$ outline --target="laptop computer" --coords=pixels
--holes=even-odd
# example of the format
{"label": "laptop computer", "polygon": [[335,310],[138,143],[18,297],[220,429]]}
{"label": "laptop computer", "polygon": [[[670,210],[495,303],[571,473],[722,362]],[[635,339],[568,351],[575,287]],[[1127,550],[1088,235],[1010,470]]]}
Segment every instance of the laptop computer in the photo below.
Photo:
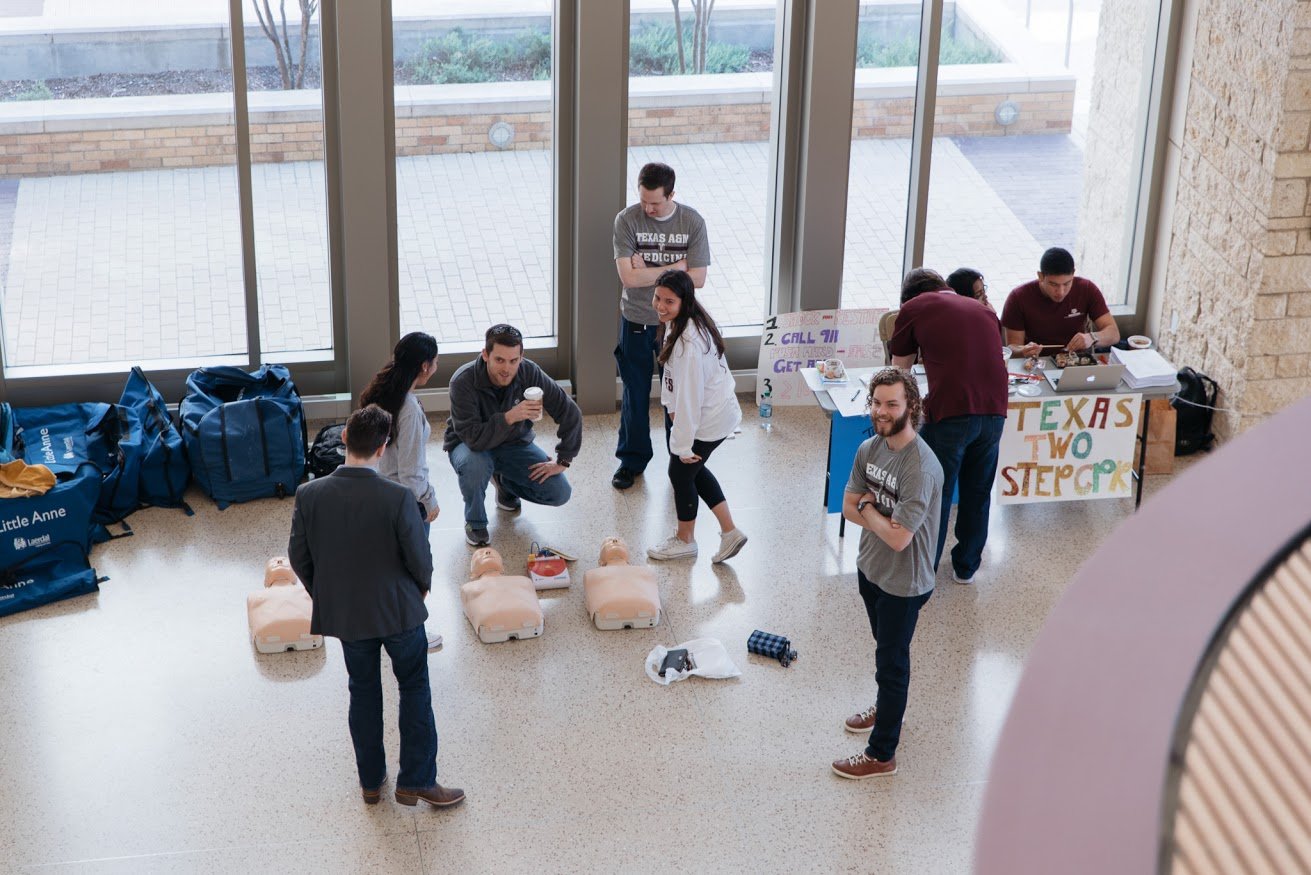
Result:
{"label": "laptop computer", "polygon": [[1055,392],[1096,391],[1105,391],[1114,390],[1118,385],[1125,370],[1125,365],[1114,364],[1100,365],[1073,366],[1062,369],[1047,369],[1042,372]]}

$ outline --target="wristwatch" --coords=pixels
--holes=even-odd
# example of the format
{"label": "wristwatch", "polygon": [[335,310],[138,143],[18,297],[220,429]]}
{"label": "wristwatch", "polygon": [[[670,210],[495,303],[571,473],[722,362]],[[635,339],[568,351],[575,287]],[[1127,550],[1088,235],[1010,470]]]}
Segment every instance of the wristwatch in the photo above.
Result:
{"label": "wristwatch", "polygon": [[557,463],[561,466],[566,468],[570,467],[570,462],[562,459],[557,459]]}
{"label": "wristwatch", "polygon": [[865,499],[858,501],[857,508],[856,508],[858,513],[862,512],[865,507],[873,503],[870,499]]}

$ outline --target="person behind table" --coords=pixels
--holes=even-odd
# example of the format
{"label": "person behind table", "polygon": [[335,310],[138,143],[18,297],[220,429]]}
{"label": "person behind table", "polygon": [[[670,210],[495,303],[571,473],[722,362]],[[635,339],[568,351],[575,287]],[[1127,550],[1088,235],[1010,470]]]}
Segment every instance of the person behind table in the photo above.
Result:
{"label": "person behind table", "polygon": [[692,277],[683,270],[669,270],[660,275],[654,288],[653,307],[665,329],[665,340],[656,362],[662,367],[661,403],[665,410],[666,439],[669,452],[668,473],[673,489],[678,522],[676,533],[647,551],[650,558],[660,560],[696,557],[698,548],[694,535],[699,498],[710,510],[720,524],[720,545],[711,562],[721,563],[740,552],[748,537],[735,526],[727,501],[716,478],[706,466],[710,455],[731,435],[742,419],[734,381],[724,356],[725,348],[722,336],[710,314],[698,302]]}
{"label": "person behind table", "polygon": [[886,368],[872,376],[867,401],[875,434],[858,448],[844,496],[843,517],[862,528],[857,561],[857,580],[875,642],[875,677],[877,692],[875,704],[843,720],[847,732],[869,735],[867,744],[859,754],[832,762],[833,771],[844,778],[863,779],[896,774],[895,754],[907,701],[910,675],[910,647],[920,611],[933,592],[935,580],[932,558],[944,489],[942,469],[935,455],[916,431],[921,418],[921,400],[915,378],[900,368]]}
{"label": "person behind table", "polygon": [[982,273],[969,267],[960,267],[947,276],[946,283],[960,296],[973,299],[984,305],[987,309],[995,314],[995,310],[988,299],[987,292],[988,287]]}
{"label": "person behind table", "polygon": [[[484,349],[479,357],[457,369],[448,386],[451,408],[443,446],[456,473],[464,502],[466,542],[478,548],[490,543],[485,501],[488,482],[495,483],[497,508],[512,513],[521,510],[521,500],[548,506],[562,506],[571,497],[571,487],[564,473],[581,448],[582,416],[577,404],[537,365],[523,356],[523,335],[513,326],[498,323],[486,331]],[[545,411],[558,424],[558,439],[553,460],[535,445],[533,424]],[[532,386],[543,390],[542,400],[525,400],[524,391]]]}
{"label": "person behind table", "polygon": [[377,405],[368,405],[352,413],[343,432],[346,461],[331,474],[305,484],[296,491],[288,550],[290,564],[312,599],[311,633],[340,638],[349,680],[349,724],[363,799],[368,804],[378,803],[387,775],[383,725],[383,693],[380,678],[380,651],[386,649],[399,687],[400,768],[394,796],[401,804],[414,805],[421,799],[441,808],[464,800],[464,790],[439,786],[436,781],[437,734],[432,706],[424,625],[428,613],[423,601],[431,586],[432,557],[418,505],[409,489],[377,474],[392,428],[391,416]]}
{"label": "person behind table", "polygon": [[[426,534],[439,514],[439,505],[429,475],[427,447],[430,436],[430,424],[415,391],[428,383],[438,365],[438,346],[434,336],[421,332],[413,332],[402,337],[394,349],[392,359],[377,373],[361,396],[361,406],[376,404],[392,416],[390,439],[378,469],[381,475],[408,488],[418,503]],[[429,649],[441,647],[441,634],[428,632]]]}
{"label": "person behind table", "polygon": [[618,440],[615,454],[620,464],[611,478],[614,489],[629,489],[653,457],[649,420],[650,386],[655,367],[659,321],[651,305],[655,281],[667,269],[686,270],[697,288],[703,288],[711,259],[704,218],[693,208],[674,201],[675,172],[669,165],[654,162],[644,165],[638,173],[639,202],[620,211],[614,220],[613,251],[615,263],[623,288],[621,295],[619,341],[614,352],[623,386]]}
{"label": "person behind table", "polygon": [[1073,256],[1063,248],[1051,247],[1042,254],[1036,279],[1015,287],[1005,302],[1001,318],[1008,346],[1023,356],[1039,356],[1045,347],[1078,351],[1114,345],[1120,338],[1119,330],[1099,288],[1089,280],[1076,276]]}
{"label": "person behind table", "polygon": [[[889,348],[895,366],[909,369],[918,356],[923,363],[930,391],[924,405],[925,423],[919,435],[933,450],[944,472],[944,489],[949,497],[959,487],[955,532],[957,542],[950,554],[954,580],[965,585],[973,582],[987,541],[992,487],[996,473],[1000,442],[1008,409],[1007,369],[999,348],[997,315],[974,299],[956,295],[936,271],[918,267],[908,273],[903,281],[900,310]],[[933,562],[936,570],[945,547],[951,503],[943,502]]]}

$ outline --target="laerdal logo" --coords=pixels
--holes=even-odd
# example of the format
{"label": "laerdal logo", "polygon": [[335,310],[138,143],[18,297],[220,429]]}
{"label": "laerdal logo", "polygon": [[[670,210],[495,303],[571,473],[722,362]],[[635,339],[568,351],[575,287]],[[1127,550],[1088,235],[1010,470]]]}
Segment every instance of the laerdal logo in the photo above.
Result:
{"label": "laerdal logo", "polygon": [[21,537],[14,538],[14,550],[19,551],[26,549],[48,546],[51,542],[51,534],[45,535],[29,539]]}
{"label": "laerdal logo", "polygon": [[1072,307],[1070,313],[1064,318],[1077,318],[1083,315],[1077,308]]}
{"label": "laerdal logo", "polygon": [[72,437],[64,438],[65,451],[63,455],[63,459],[75,459],[74,445],[74,441]]}

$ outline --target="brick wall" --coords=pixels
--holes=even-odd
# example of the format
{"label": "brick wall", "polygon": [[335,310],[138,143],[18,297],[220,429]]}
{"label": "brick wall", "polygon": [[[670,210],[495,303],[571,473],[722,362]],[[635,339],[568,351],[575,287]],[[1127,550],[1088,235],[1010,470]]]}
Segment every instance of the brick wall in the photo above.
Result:
{"label": "brick wall", "polygon": [[[112,130],[30,131],[19,125],[0,126],[0,178],[230,164],[235,162],[235,136],[231,123],[181,125],[158,118],[134,128],[127,118]],[[771,107],[767,100],[751,102],[634,107],[630,112],[630,146],[717,142],[761,142],[769,137]],[[1073,91],[1012,94],[946,95],[939,98],[936,133],[946,136],[1069,132],[1073,105]],[[488,140],[488,128],[498,120],[514,126],[513,150],[550,148],[551,112],[537,109],[521,112],[450,114],[400,114],[396,120],[396,152],[400,156],[495,150]],[[322,158],[322,124],[303,112],[290,113],[288,121],[278,121],[276,113],[264,112],[251,125],[251,153],[254,163],[317,160]],[[858,138],[909,138],[913,112],[912,98],[857,99],[853,115],[853,134]],[[992,116],[998,104],[1008,98],[1021,106],[1018,122],[1003,129]]]}
{"label": "brick wall", "polygon": [[[1239,0],[1201,0],[1181,139],[1176,197],[1171,207],[1170,240],[1161,317],[1163,350],[1177,361],[1209,373],[1221,386],[1220,405],[1234,412],[1216,414],[1216,432],[1226,437],[1249,427],[1311,391],[1311,204],[1307,201],[1311,172],[1311,4],[1303,0],[1272,0],[1258,5]],[[1167,327],[1177,319],[1178,327],[1172,334]]]}

